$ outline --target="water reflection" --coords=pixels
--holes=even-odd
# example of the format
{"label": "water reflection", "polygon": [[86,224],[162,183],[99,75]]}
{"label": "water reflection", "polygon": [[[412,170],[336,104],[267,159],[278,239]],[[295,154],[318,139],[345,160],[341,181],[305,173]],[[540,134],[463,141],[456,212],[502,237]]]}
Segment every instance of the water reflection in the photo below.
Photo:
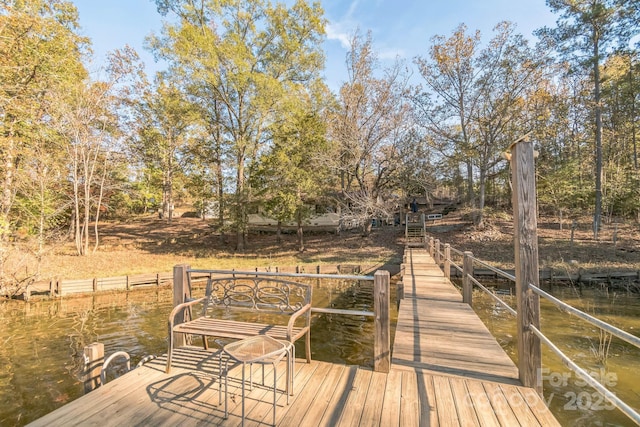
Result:
{"label": "water reflection", "polygon": [[[549,338],[568,356],[628,404],[640,410],[640,389],[637,384],[640,379],[640,349],[614,337],[608,344],[598,328],[573,316],[562,312],[546,300],[541,300],[541,330]],[[543,367],[542,376],[545,401],[563,426],[631,426],[636,425],[566,367],[556,355],[543,345]],[[579,309],[610,323],[636,336],[640,335],[640,299],[638,295],[595,288],[581,290],[570,286],[554,286],[550,291],[556,297]],[[474,291],[474,308],[496,338],[513,360],[517,361],[517,352],[515,318],[483,292]],[[515,296],[501,295],[511,307],[516,308]]]}
{"label": "water reflection", "polygon": [[[126,351],[131,357],[131,366],[135,366],[144,356],[165,354],[167,349],[167,320],[172,307],[172,289],[164,287],[126,293],[103,294],[58,300],[29,302],[11,301],[0,301],[0,366],[0,426],[24,425],[80,396],[83,389],[81,379],[84,347],[94,342],[104,343],[106,356],[118,351]],[[316,314],[312,320],[312,357],[318,360],[373,366],[373,319],[369,317]],[[372,282],[323,280],[314,284],[313,306],[372,311]],[[204,294],[204,290],[196,287],[194,295]],[[297,354],[304,354],[303,348],[299,348]],[[392,310],[392,321],[397,315]],[[395,300],[391,304],[395,309]]]}

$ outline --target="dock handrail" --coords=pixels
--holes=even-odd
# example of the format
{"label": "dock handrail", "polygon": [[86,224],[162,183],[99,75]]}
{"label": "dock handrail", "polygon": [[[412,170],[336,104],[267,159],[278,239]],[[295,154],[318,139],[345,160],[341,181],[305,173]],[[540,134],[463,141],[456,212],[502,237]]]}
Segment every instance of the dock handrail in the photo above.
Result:
{"label": "dock handrail", "polygon": [[[640,424],[640,414],[589,374],[564,353],[534,325],[530,324],[528,328],[563,361],[563,363],[612,403],[616,407],[634,422]],[[578,309],[560,300],[536,286],[529,284],[529,290],[551,302],[563,311],[576,316],[599,328],[640,349],[640,338],[626,332],[608,323]],[[473,275],[473,271],[469,272],[455,263],[450,255],[449,259],[443,260],[444,253],[438,253],[438,258],[463,273],[463,280],[467,279],[487,294],[511,314],[517,317],[517,311],[510,306],[492,291],[480,283]],[[515,276],[505,272],[465,252],[449,247],[449,252],[464,257],[468,256],[472,262],[489,269],[500,276],[515,282]],[[430,236],[428,246],[425,242],[425,247],[431,252],[432,248],[440,246],[432,244],[434,239]],[[433,257],[436,253],[430,253]]]}
{"label": "dock handrail", "polygon": [[124,351],[117,351],[108,357],[104,362],[101,369],[100,378],[102,385],[106,384],[106,377],[108,368],[112,361],[118,358],[122,358],[125,360],[126,368],[127,372],[131,370],[130,365],[130,357],[128,353]]}

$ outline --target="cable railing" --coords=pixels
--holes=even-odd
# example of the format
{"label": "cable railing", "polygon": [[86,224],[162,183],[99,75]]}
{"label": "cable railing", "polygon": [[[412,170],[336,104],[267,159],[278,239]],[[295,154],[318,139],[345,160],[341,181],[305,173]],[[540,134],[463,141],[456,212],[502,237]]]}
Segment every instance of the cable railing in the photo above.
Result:
{"label": "cable railing", "polygon": [[514,309],[493,292],[483,285],[477,280],[471,276],[467,278],[472,281],[475,285],[481,289],[491,297],[495,301],[502,306],[511,314],[515,317],[517,315],[517,311]]}
{"label": "cable railing", "polygon": [[[488,264],[480,259],[474,257],[472,253],[452,248],[448,244],[444,244],[445,250],[441,251],[442,243],[437,239],[425,237],[425,247],[440,267],[443,263],[447,270],[452,267],[462,273],[463,291],[463,301],[472,305],[471,290],[474,285],[490,296],[493,300],[514,316],[518,315],[517,311],[510,306],[491,290],[479,282],[473,275],[473,265],[476,264],[493,272],[502,277],[514,282],[516,281],[516,277]],[[598,392],[614,406],[636,423],[640,425],[640,413],[618,397],[564,353],[534,325],[529,323],[526,329],[532,333],[554,353],[561,359],[564,364]],[[562,301],[534,285],[529,285],[528,289],[538,296],[548,300],[562,311],[571,314],[628,343],[640,349],[640,338],[624,331],[606,322],[580,310]],[[463,265],[459,266],[451,256],[452,253],[463,259]],[[445,276],[450,277],[450,271],[445,271]]]}

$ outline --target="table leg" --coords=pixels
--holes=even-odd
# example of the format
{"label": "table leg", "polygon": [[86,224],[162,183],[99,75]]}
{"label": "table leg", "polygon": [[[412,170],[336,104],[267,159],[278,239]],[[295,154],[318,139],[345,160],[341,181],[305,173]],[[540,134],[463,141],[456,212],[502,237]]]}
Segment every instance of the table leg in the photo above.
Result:
{"label": "table leg", "polygon": [[228,358],[225,363],[225,376],[224,374],[225,382],[225,393],[224,414],[224,418],[227,419],[228,417],[228,409],[227,404],[228,406]]}
{"label": "table leg", "polygon": [[274,361],[273,366],[273,426],[275,427],[276,423],[276,381],[277,375],[276,368],[276,364]]}
{"label": "table leg", "polygon": [[242,411],[241,426],[244,427],[245,411],[245,363],[242,363],[242,390],[241,403]]}

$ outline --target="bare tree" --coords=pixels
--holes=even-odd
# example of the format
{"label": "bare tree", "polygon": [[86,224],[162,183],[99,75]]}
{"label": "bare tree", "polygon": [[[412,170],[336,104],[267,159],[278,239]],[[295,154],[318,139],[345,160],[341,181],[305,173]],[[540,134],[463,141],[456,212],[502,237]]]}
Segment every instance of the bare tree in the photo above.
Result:
{"label": "bare tree", "polygon": [[351,50],[347,56],[347,65],[349,80],[341,87],[339,97],[339,107],[331,117],[330,126],[330,134],[338,150],[331,160],[332,166],[341,179],[341,189],[347,201],[354,202],[344,208],[349,213],[362,219],[363,231],[366,235],[371,231],[372,219],[378,216],[387,216],[388,212],[379,201],[387,199],[390,191],[396,183],[400,165],[400,153],[399,146],[410,129],[408,104],[405,99],[407,84],[407,77],[398,61],[391,67],[380,72],[370,33],[366,38],[356,33],[351,42]]}

